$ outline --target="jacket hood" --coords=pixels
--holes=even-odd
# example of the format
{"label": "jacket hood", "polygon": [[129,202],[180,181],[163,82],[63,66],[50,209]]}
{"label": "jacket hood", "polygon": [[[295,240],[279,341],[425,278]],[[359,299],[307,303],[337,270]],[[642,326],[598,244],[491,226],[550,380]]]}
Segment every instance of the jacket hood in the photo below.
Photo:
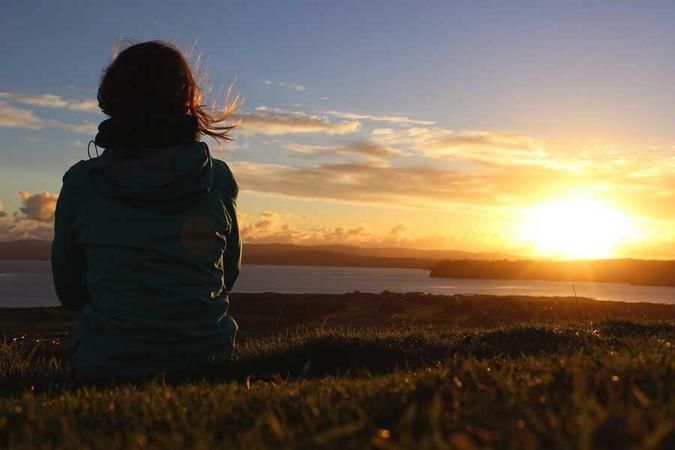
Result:
{"label": "jacket hood", "polygon": [[95,187],[106,196],[142,203],[146,206],[168,209],[180,208],[194,196],[211,190],[213,184],[214,174],[213,162],[206,144],[202,142],[194,142],[184,145],[155,149],[146,149],[132,157],[122,157],[123,152],[113,149],[106,149],[91,168]]}

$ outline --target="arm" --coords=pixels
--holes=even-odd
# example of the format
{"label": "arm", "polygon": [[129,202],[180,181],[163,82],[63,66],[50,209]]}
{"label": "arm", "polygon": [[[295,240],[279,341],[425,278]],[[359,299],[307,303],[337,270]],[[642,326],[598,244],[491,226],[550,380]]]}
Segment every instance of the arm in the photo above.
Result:
{"label": "arm", "polygon": [[225,209],[231,220],[231,227],[229,231],[226,235],[226,247],[223,259],[225,287],[229,293],[231,291],[238,277],[240,271],[242,250],[242,244],[240,239],[238,223],[236,212],[236,208],[238,192],[238,185],[232,177],[232,187],[225,200]]}
{"label": "arm", "polygon": [[55,214],[54,237],[52,245],[51,265],[55,289],[57,296],[64,307],[70,310],[80,310],[86,302],[86,297],[84,289],[84,270],[85,266],[83,249],[75,245],[73,224],[75,209],[77,205],[73,196],[73,186],[69,183],[67,174],[64,178],[64,183],[57,201]]}

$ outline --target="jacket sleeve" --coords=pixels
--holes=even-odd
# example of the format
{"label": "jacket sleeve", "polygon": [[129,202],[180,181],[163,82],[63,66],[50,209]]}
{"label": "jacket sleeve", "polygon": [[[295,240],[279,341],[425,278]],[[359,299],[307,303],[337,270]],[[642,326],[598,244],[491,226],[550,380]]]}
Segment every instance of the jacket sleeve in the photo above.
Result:
{"label": "jacket sleeve", "polygon": [[237,205],[238,185],[232,176],[232,186],[228,193],[226,193],[225,204],[225,209],[231,220],[231,226],[226,236],[226,249],[223,257],[224,275],[225,287],[229,293],[232,289],[240,272],[242,249],[242,244],[240,239],[238,222],[236,211]]}
{"label": "jacket sleeve", "polygon": [[68,175],[66,175],[57,202],[55,214],[54,235],[52,246],[51,262],[53,279],[56,293],[62,305],[68,310],[80,310],[86,302],[86,296],[84,286],[84,278],[85,262],[83,249],[75,244],[74,235],[74,220],[77,204],[72,184],[68,182]]}

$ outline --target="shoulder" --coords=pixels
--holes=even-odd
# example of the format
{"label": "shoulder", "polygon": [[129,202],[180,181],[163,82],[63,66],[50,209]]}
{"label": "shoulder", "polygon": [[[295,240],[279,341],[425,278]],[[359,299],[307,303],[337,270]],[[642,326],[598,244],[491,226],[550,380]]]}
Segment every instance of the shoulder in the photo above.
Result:
{"label": "shoulder", "polygon": [[87,183],[92,176],[92,171],[96,170],[100,170],[109,164],[113,154],[108,150],[104,150],[99,156],[93,157],[86,160],[81,160],[70,167],[64,174],[63,179],[64,184],[78,184]]}
{"label": "shoulder", "polygon": [[98,158],[94,158],[89,160],[82,160],[76,163],[69,168],[65,173],[63,177],[63,183],[73,185],[80,185],[86,182],[89,176],[90,169],[96,165]]}
{"label": "shoulder", "polygon": [[214,186],[215,188],[228,194],[235,198],[237,197],[239,188],[235,178],[228,164],[221,160],[213,158],[212,161],[214,173]]}

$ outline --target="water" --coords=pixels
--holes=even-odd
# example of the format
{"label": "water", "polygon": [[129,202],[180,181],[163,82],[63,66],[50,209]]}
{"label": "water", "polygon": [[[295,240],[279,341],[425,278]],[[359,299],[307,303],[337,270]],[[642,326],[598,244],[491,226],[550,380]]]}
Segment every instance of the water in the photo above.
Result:
{"label": "water", "polygon": [[[248,265],[244,267],[234,292],[322,293],[342,293],[356,291],[378,293],[385,290],[393,292],[427,292],[437,294],[476,294],[554,296],[573,296],[573,284],[577,295],[599,299],[632,302],[675,303],[675,287],[635,286],[626,284],[540,281],[533,280],[459,279],[429,278],[427,271],[416,269],[402,269]],[[55,306],[59,304],[54,292],[48,261],[0,261],[0,307],[18,307]]]}

